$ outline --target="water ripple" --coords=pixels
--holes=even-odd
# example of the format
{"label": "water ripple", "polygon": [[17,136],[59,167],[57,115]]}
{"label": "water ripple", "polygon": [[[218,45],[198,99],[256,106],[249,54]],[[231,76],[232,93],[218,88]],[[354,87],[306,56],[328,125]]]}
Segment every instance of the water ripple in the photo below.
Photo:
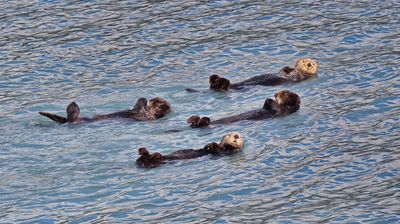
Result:
{"label": "water ripple", "polygon": [[[0,6],[0,122],[1,126],[0,175],[0,220],[5,223],[57,223],[61,222],[92,223],[114,222],[267,223],[348,223],[352,222],[395,223],[400,221],[399,192],[400,157],[399,148],[400,83],[398,63],[400,59],[398,15],[400,5],[395,1],[376,2],[364,1],[348,2],[274,1],[106,1],[98,2],[76,1],[1,1]],[[64,114],[66,105],[73,101],[77,101],[84,116],[131,108],[138,97],[162,96],[171,102],[174,111],[165,118],[151,122],[107,121],[84,125],[58,125],[37,115],[38,110]],[[218,93],[207,90],[209,74],[219,74],[236,81],[267,72],[274,72],[287,65],[292,66],[299,57],[313,57],[319,62],[319,77],[295,85],[282,87],[257,87],[245,93]],[[218,128],[191,130],[184,121],[192,114],[206,115],[217,118],[260,107],[265,99],[284,87],[300,93],[303,104],[299,112],[283,118],[256,122],[243,122]],[[198,148],[230,131],[241,131],[246,140],[244,151],[234,156],[219,158],[207,157],[172,163],[153,169],[136,169],[137,148],[144,147],[165,153],[184,148]],[[204,91],[196,94],[185,93],[184,88],[196,88]],[[178,132],[164,132],[168,130],[182,130]]]}

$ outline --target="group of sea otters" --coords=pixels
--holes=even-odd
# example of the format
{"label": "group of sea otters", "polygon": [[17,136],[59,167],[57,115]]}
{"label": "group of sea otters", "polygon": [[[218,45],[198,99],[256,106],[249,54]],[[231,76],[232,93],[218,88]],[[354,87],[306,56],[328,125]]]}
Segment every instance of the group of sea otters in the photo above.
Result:
{"label": "group of sea otters", "polygon": [[[38,112],[52,120],[62,124],[67,123],[71,124],[96,121],[115,118],[126,118],[138,121],[153,120],[160,118],[171,112],[171,106],[166,100],[159,97],[148,100],[144,98],[139,98],[133,108],[121,111],[105,114],[97,115],[91,118],[85,117],[79,117],[80,111],[79,107],[74,101],[66,108],[67,118],[47,112]],[[297,60],[295,68],[287,67],[283,67],[279,72],[275,73],[260,75],[251,78],[237,83],[232,83],[227,79],[214,74],[209,77],[210,89],[218,91],[240,90],[254,85],[273,86],[283,84],[299,82],[310,78],[316,76],[318,68],[317,62],[310,58],[304,58]],[[192,128],[208,127],[210,125],[223,124],[227,124],[243,120],[259,120],[284,116],[295,112],[299,109],[301,101],[299,95],[288,90],[283,90],[278,92],[274,95],[275,99],[267,98],[262,108],[223,118],[212,121],[209,117],[191,116],[187,121]],[[223,136],[219,144],[214,142],[206,144],[203,148],[178,150],[169,154],[151,153],[145,148],[139,148],[138,152],[140,156],[136,162],[139,167],[151,168],[156,167],[168,161],[176,160],[191,159],[207,155],[228,155],[233,154],[242,150],[244,145],[244,139],[237,131]],[[190,92],[197,92],[197,90],[191,89],[185,89]]]}

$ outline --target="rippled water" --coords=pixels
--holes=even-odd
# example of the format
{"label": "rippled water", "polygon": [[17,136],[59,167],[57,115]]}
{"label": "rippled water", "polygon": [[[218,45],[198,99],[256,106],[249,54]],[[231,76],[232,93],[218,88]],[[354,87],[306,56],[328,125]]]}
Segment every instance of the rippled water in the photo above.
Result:
{"label": "rippled water", "polygon": [[[66,222],[193,222],[265,222],[298,223],[323,222],[346,223],[360,222],[389,223],[400,222],[400,126],[400,80],[399,72],[400,50],[400,3],[396,1],[338,1],[334,2],[292,1],[140,1],[0,1],[0,144],[0,223],[28,222],[41,223]],[[80,106],[82,115],[86,116],[129,108],[141,97],[151,97],[160,96],[170,100],[174,112],[159,121],[135,122],[121,120],[98,122],[85,125],[59,125],[38,115],[38,110],[64,114],[66,105],[75,100]],[[314,57],[320,65],[318,78],[287,87],[258,87],[244,93],[215,93],[207,90],[209,74],[219,74],[236,81],[267,72],[274,72],[286,65],[292,66],[299,57]],[[283,88],[287,88],[300,93],[303,107],[298,112],[284,118],[253,122],[242,122],[211,129],[190,129],[185,122],[189,115],[198,114],[217,118],[261,107],[264,100]],[[137,159],[137,148],[145,146],[151,150],[165,153],[184,148],[198,148],[212,141],[219,141],[222,135],[231,131],[240,131],[246,138],[245,151],[233,156],[218,158],[207,157],[169,164],[153,169],[138,169],[133,162]],[[202,89],[200,94],[185,93],[184,88]],[[183,129],[181,132],[165,133],[171,129]]]}

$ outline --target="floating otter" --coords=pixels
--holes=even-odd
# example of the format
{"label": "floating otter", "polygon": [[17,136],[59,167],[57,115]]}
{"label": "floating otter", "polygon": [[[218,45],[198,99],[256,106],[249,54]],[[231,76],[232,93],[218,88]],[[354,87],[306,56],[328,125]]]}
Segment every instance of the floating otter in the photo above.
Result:
{"label": "floating otter", "polygon": [[167,161],[178,160],[191,159],[200,157],[211,154],[212,155],[230,155],[240,151],[243,149],[244,141],[243,137],[237,132],[234,132],[223,136],[219,144],[215,143],[216,142],[209,143],[200,149],[185,149],[176,151],[169,154],[163,155],[157,152],[152,154],[150,154],[146,148],[139,148],[138,152],[140,156],[136,161],[137,165],[140,167],[149,168],[156,167],[163,164]]}
{"label": "floating otter", "polygon": [[169,104],[166,100],[158,97],[152,99],[148,101],[144,98],[139,98],[133,109],[132,109],[101,115],[97,115],[91,118],[83,117],[79,117],[80,109],[78,105],[74,102],[68,105],[66,110],[67,114],[67,118],[46,112],[39,112],[39,114],[47,117],[52,120],[62,124],[68,123],[91,122],[101,120],[113,118],[127,118],[132,119],[137,121],[152,120],[160,118],[171,112],[171,108]]}
{"label": "floating otter", "polygon": [[[247,86],[257,85],[270,86],[274,86],[286,83],[293,83],[302,81],[315,76],[317,73],[318,68],[318,64],[312,59],[308,58],[301,58],[296,63],[295,68],[291,68],[287,66],[281,69],[278,73],[274,74],[269,74],[259,75],[243,81],[236,83],[231,84],[229,80],[225,78],[215,75],[210,76],[209,79],[210,89],[221,91],[227,91],[230,89],[238,90],[243,88]],[[192,92],[197,91],[192,89],[187,89],[187,91]]]}
{"label": "floating otter", "polygon": [[187,121],[192,128],[205,127],[216,124],[226,124],[235,122],[243,120],[259,120],[287,115],[295,112],[299,109],[301,101],[299,96],[295,93],[288,90],[283,90],[275,94],[275,100],[269,98],[265,100],[263,108],[254,110],[220,119],[212,121],[207,117],[191,116]]}

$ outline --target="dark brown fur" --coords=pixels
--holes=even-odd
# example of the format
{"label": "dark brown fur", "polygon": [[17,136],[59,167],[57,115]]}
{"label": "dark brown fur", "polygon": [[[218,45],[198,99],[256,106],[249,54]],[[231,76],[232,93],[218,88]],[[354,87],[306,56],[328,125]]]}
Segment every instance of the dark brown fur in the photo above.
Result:
{"label": "dark brown fur", "polygon": [[[146,148],[139,148],[137,153],[141,156],[136,160],[136,163],[139,167],[148,168],[156,167],[167,162],[168,161],[179,160],[192,159],[208,155],[228,155],[236,153],[238,149],[231,145],[222,143],[218,144],[213,142],[206,145],[200,149],[186,149],[180,150],[164,155],[157,152],[152,154],[150,154]],[[234,136],[235,140],[241,137],[237,136]]]}
{"label": "dark brown fur", "polygon": [[79,106],[74,102],[68,105],[66,110],[67,114],[67,118],[62,117],[58,115],[53,114],[46,112],[39,112],[39,114],[47,117],[52,120],[62,124],[67,123],[71,123],[90,122],[114,118],[127,118],[132,119],[137,121],[152,120],[160,118],[171,112],[171,108],[168,102],[161,98],[157,97],[150,100],[148,105],[146,98],[139,98],[133,109],[130,109],[102,115],[97,115],[91,118],[83,117],[79,117],[80,111]]}
{"label": "dark brown fur", "polygon": [[231,83],[228,79],[221,77],[217,75],[213,75],[209,77],[209,85],[211,89],[218,91],[227,91],[230,89],[237,90],[242,89],[247,86],[259,85],[268,86],[273,86],[280,85],[286,83],[293,83],[302,81],[307,79],[316,75],[318,65],[314,60],[307,58],[305,59],[299,59],[296,64],[295,68],[291,68],[287,66],[282,68],[278,73],[270,74],[259,75],[240,82],[231,84]]}
{"label": "dark brown fur", "polygon": [[188,122],[192,128],[205,127],[216,124],[227,124],[243,120],[259,120],[287,115],[295,112],[299,109],[301,101],[299,96],[296,93],[286,90],[279,92],[275,94],[276,101],[270,98],[266,99],[264,103],[263,108],[249,111],[240,114],[227,117],[212,121],[210,118],[206,117],[193,116],[189,117]]}

